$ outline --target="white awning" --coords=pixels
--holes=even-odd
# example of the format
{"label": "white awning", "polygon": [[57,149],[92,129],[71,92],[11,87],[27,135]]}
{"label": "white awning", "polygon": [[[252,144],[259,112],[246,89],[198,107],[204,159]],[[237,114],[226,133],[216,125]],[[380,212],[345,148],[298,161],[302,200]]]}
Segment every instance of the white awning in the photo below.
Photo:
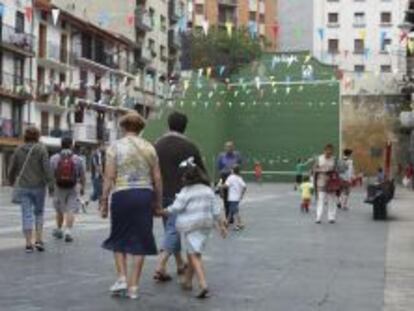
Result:
{"label": "white awning", "polygon": [[60,148],[61,146],[61,138],[57,138],[48,136],[43,136],[40,138],[40,142],[44,144],[48,147],[55,148]]}

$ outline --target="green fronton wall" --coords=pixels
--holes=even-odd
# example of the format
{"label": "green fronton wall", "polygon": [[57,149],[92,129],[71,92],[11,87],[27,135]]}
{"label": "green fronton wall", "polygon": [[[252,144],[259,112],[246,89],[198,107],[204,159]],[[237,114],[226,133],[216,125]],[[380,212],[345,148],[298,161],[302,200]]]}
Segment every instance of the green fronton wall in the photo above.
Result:
{"label": "green fronton wall", "polygon": [[[225,141],[233,140],[245,159],[244,171],[252,171],[255,161],[261,162],[264,170],[274,174],[265,174],[265,180],[284,181],[293,179],[287,174],[294,170],[297,158],[308,158],[320,153],[324,145],[329,142],[339,147],[339,112],[340,102],[339,85],[336,80],[333,68],[306,57],[307,53],[296,53],[292,54],[268,54],[259,62],[246,67],[230,79],[230,86],[203,77],[199,78],[197,73],[193,74],[190,85],[183,98],[161,107],[156,118],[150,121],[144,135],[153,142],[168,129],[166,119],[170,111],[177,110],[185,112],[190,120],[188,134],[200,147],[213,177],[215,160]],[[303,84],[302,74],[304,66],[313,67],[314,75],[311,83]],[[290,63],[279,59],[287,60],[286,56],[295,60]],[[261,85],[256,85],[259,77]],[[323,84],[316,83],[323,80]]]}

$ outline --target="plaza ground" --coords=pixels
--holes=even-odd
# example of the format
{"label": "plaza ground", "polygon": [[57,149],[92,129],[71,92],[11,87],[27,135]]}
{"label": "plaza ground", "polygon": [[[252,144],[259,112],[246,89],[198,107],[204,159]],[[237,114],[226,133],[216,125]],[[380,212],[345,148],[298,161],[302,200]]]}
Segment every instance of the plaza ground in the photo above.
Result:
{"label": "plaza ground", "polygon": [[[205,258],[209,282],[213,295],[211,299],[200,303],[189,294],[181,292],[175,281],[161,286],[153,282],[152,275],[156,263],[155,258],[148,258],[140,288],[141,300],[133,301],[112,298],[108,294],[108,288],[114,281],[112,254],[101,249],[100,244],[108,235],[108,221],[99,218],[93,205],[87,215],[81,215],[75,231],[75,242],[70,245],[51,239],[54,212],[48,203],[46,227],[46,253],[24,254],[20,230],[20,215],[18,207],[11,205],[8,190],[1,190],[0,207],[0,310],[10,311],[101,310],[215,310],[255,310],[306,311],[310,310],[343,311],[376,311],[413,310],[414,268],[411,259],[414,255],[414,217],[413,194],[400,188],[390,210],[392,218],[387,222],[373,222],[371,208],[363,203],[364,191],[359,189],[352,199],[352,211],[338,213],[338,224],[331,225],[326,222],[321,225],[314,224],[314,206],[311,215],[304,215],[299,212],[299,197],[288,184],[266,184],[262,186],[250,185],[248,196],[242,207],[247,227],[242,233],[231,232],[227,240],[221,240],[216,233],[210,242]],[[159,219],[156,223],[156,235],[158,242],[163,237]]]}

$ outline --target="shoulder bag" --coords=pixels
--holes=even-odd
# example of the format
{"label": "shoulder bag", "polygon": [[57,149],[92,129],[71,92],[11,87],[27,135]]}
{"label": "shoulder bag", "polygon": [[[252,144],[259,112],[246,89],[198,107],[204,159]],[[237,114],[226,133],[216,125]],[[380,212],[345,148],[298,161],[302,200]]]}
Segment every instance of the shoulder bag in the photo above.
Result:
{"label": "shoulder bag", "polygon": [[21,204],[22,202],[21,197],[22,189],[19,185],[21,179],[24,172],[26,168],[30,158],[36,145],[33,145],[31,149],[29,151],[26,157],[22,167],[16,179],[14,187],[12,193],[12,197],[11,202],[14,204]]}

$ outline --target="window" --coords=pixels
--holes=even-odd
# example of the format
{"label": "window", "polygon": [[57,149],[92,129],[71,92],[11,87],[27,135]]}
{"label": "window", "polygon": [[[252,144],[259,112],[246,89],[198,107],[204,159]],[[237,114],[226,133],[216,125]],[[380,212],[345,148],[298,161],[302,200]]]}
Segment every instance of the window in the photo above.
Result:
{"label": "window", "polygon": [[339,14],[337,13],[329,13],[328,16],[328,24],[338,24],[339,22]]}
{"label": "window", "polygon": [[354,13],[354,26],[357,27],[361,27],[365,26],[365,13],[361,12],[358,12]]}
{"label": "window", "polygon": [[149,15],[151,22],[151,26],[154,27],[155,25],[155,12],[153,8],[150,8],[149,11]]}
{"label": "window", "polygon": [[18,11],[16,13],[16,18],[15,23],[16,33],[24,33],[25,25],[25,17],[23,13]]}
{"label": "window", "polygon": [[391,47],[392,41],[390,38],[387,38],[383,39],[383,40],[381,44],[382,45],[381,47],[381,51],[384,52],[388,52],[390,47]]}
{"label": "window", "polygon": [[82,69],[80,71],[80,88],[81,92],[86,94],[88,83],[88,72],[86,70]]}
{"label": "window", "polygon": [[256,13],[254,12],[250,12],[249,15],[249,20],[252,21],[256,21],[257,17]]}
{"label": "window", "polygon": [[260,14],[259,17],[259,22],[261,23],[265,23],[265,15],[264,14]]}
{"label": "window", "polygon": [[161,45],[160,48],[160,55],[161,61],[165,62],[167,60],[166,51],[166,47]]}
{"label": "window", "polygon": [[49,136],[49,113],[46,111],[42,111],[41,114],[41,135],[44,136]]}
{"label": "window", "polygon": [[392,68],[391,65],[381,65],[381,67],[380,68],[382,73],[390,73],[392,72]]}
{"label": "window", "polygon": [[354,71],[358,73],[361,73],[365,71],[365,66],[363,65],[355,65],[354,67]]}
{"label": "window", "polygon": [[19,57],[15,57],[14,60],[14,85],[16,86],[20,86],[24,85],[24,58]]}
{"label": "window", "polygon": [[195,13],[198,15],[203,15],[204,13],[204,8],[203,4],[196,4],[195,9]]}
{"label": "window", "polygon": [[1,50],[0,52],[0,85],[2,85],[3,75],[1,74],[3,71],[3,55]]}
{"label": "window", "polygon": [[160,25],[161,31],[166,32],[167,28],[167,26],[166,17],[162,15],[160,17]]}
{"label": "window", "polygon": [[363,54],[365,51],[365,47],[364,40],[362,39],[355,39],[354,42],[354,53],[357,54]]}
{"label": "window", "polygon": [[148,42],[148,48],[150,51],[154,51],[155,49],[155,41],[153,39],[149,39]]}
{"label": "window", "polygon": [[82,40],[81,38],[82,43],[81,47],[82,51],[82,57],[89,59],[92,59],[92,37],[89,35],[85,33],[82,34]]}
{"label": "window", "polygon": [[339,40],[337,39],[329,39],[328,42],[328,52],[332,54],[336,54],[339,53]]}
{"label": "window", "polygon": [[61,116],[56,114],[55,113],[53,120],[54,120],[53,124],[54,122],[54,127],[52,128],[56,130],[60,129],[61,125]]}
{"label": "window", "polygon": [[382,12],[380,18],[381,25],[382,24],[391,24],[392,22],[392,16],[391,12]]}

